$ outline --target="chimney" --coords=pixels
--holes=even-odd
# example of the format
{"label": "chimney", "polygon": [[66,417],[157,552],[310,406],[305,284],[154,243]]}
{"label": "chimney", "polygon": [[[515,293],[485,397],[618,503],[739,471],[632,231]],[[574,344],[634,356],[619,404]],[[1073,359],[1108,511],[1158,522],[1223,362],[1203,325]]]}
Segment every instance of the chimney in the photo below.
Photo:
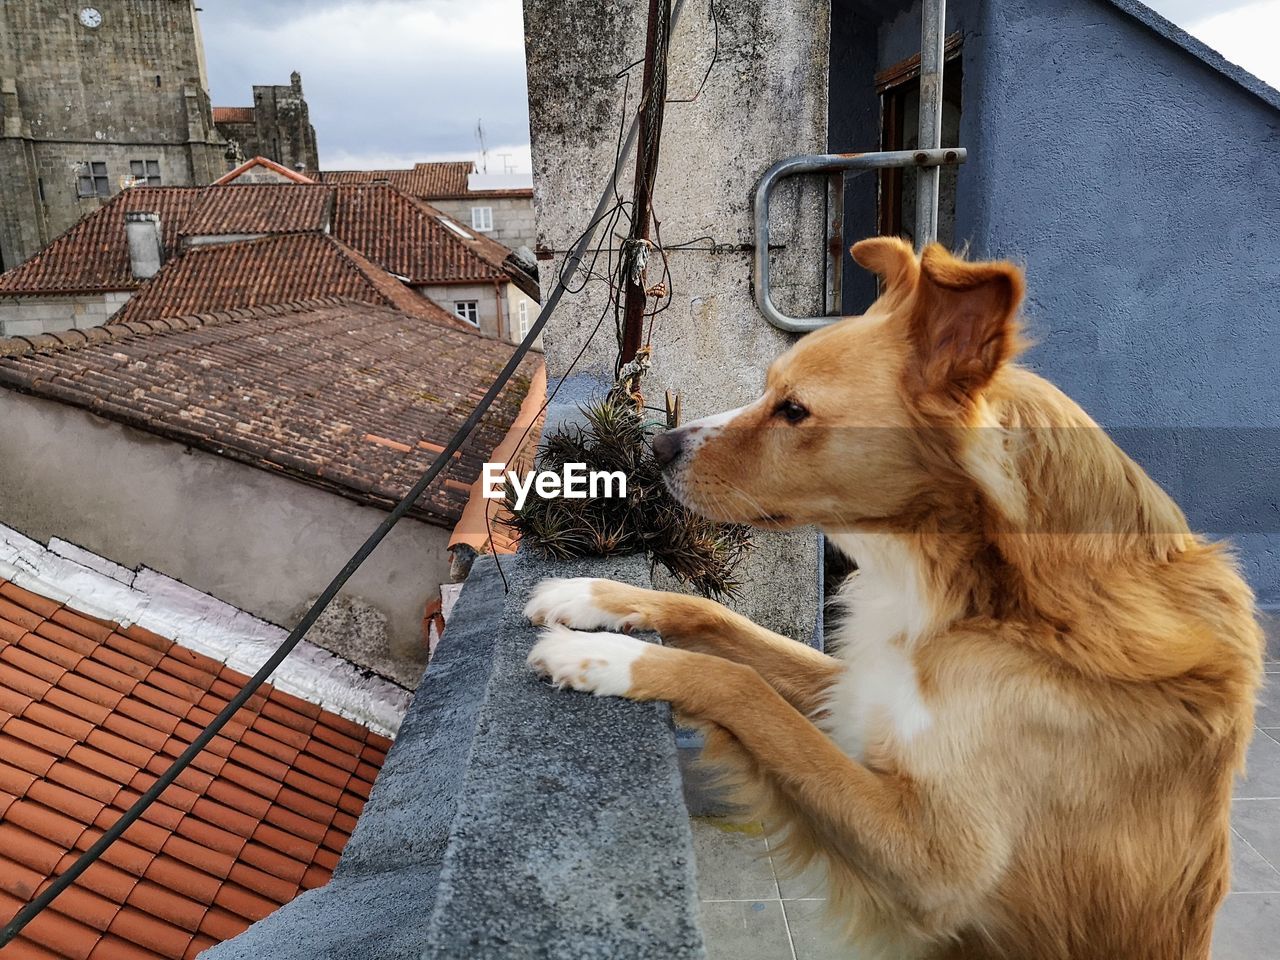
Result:
{"label": "chimney", "polygon": [[150,212],[125,212],[125,228],[132,274],[135,278],[144,279],[152,277],[159,271],[164,259],[164,254],[159,213]]}

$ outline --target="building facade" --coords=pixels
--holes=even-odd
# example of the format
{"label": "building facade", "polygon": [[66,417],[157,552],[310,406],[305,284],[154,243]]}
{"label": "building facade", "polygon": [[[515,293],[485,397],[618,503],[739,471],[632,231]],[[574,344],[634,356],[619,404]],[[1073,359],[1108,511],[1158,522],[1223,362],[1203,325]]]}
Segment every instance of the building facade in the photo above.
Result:
{"label": "building facade", "polygon": [[226,169],[226,145],[214,127],[196,8],[192,0],[84,0],[83,5],[47,0],[8,0],[0,6],[0,267],[7,269],[25,260],[129,183],[200,184],[211,182]]}
{"label": "building facade", "polygon": [[214,107],[213,116],[218,131],[226,140],[237,161],[255,157],[264,157],[291,170],[314,170],[319,168],[316,134],[309,118],[309,109],[303,94],[301,76],[296,71],[291,74],[289,85],[254,85],[253,90],[253,107]]}

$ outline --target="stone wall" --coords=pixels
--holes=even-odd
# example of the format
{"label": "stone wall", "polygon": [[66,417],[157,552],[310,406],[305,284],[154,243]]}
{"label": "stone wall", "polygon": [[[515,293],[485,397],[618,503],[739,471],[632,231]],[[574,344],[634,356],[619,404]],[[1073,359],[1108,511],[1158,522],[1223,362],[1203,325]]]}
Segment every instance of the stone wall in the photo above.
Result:
{"label": "stone wall", "polygon": [[493,230],[485,233],[514,250],[522,246],[528,247],[532,252],[536,247],[536,227],[533,200],[528,197],[479,197],[451,199],[434,199],[429,201],[431,205],[457,220],[469,229],[472,224],[472,207],[491,207]]}
{"label": "stone wall", "polygon": [[427,285],[415,287],[420,293],[450,312],[455,313],[455,304],[459,301],[476,301],[479,313],[479,330],[487,336],[497,338],[506,338],[510,322],[507,315],[505,297],[500,297],[492,282],[470,284],[462,283]]}
{"label": "stone wall", "polygon": [[159,160],[164,184],[208,183],[225,171],[225,145],[213,127],[193,0],[102,0],[95,5],[102,17],[99,27],[85,26],[78,17],[81,6],[56,0],[8,0],[0,5],[0,260],[6,269],[20,263],[101,203],[101,199],[77,197],[77,165],[83,161],[106,162],[109,193],[117,192],[132,160]]}
{"label": "stone wall", "polygon": [[293,72],[289,85],[257,85],[253,87],[255,133],[248,143],[242,141],[240,145],[245,157],[264,156],[292,170],[319,170],[317,141],[315,131],[309,120],[309,108],[303,93],[300,74]]}
{"label": "stone wall", "polygon": [[[148,566],[281,627],[290,628],[385,515],[384,511],[354,503],[336,494],[111,422],[80,409],[0,390],[0,521],[37,540],[61,538],[129,567]],[[412,689],[427,661],[421,626],[425,605],[449,579],[446,530],[408,518],[400,523],[348,584],[327,617],[308,634],[309,641]]]}
{"label": "stone wall", "polygon": [[133,295],[127,291],[115,291],[98,294],[55,296],[11,297],[0,299],[0,337],[25,336],[71,329],[83,329],[105,324],[124,304]]}

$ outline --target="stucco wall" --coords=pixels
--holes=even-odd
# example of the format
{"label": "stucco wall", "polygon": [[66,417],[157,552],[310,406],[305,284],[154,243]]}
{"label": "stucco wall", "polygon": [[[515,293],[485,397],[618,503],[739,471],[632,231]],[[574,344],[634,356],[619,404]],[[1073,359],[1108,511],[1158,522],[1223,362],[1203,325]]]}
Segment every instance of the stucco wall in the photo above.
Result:
{"label": "stucco wall", "polygon": [[[35,539],[62,538],[129,567],[146,565],[277,625],[290,627],[384,516],[382,512],[285,478],[94,417],[83,410],[0,390],[0,521]],[[408,519],[399,524],[340,594],[337,615],[307,635],[311,641],[407,686],[414,686],[426,661],[420,626],[425,605],[449,579],[446,530]]]}
{"label": "stucco wall", "polygon": [[[1276,239],[1280,226],[1280,110],[1123,10],[1153,16],[1122,0],[1079,0],[1050,4],[1026,0],[956,0],[948,6],[948,28],[965,32],[962,140],[971,157],[960,170],[957,200],[958,239],[970,242],[973,255],[1010,257],[1025,265],[1028,277],[1026,317],[1034,344],[1025,360],[1079,401],[1180,502],[1195,529],[1231,539],[1262,602],[1280,604],[1280,526],[1274,484],[1280,472],[1280,285]],[[919,50],[919,5],[887,18],[878,36],[881,68]]]}
{"label": "stucco wall", "polygon": [[132,295],[129,291],[57,297],[19,297],[0,299],[0,337],[23,336],[73,329],[82,329],[102,325],[123,306]]}
{"label": "stucco wall", "polygon": [[[828,0],[723,0],[717,3],[718,59],[708,76],[717,27],[703,11],[689,5],[672,36],[669,61],[670,78],[654,206],[668,248],[704,237],[701,249],[669,250],[675,300],[654,324],[653,370],[645,385],[646,394],[659,402],[666,387],[682,392],[685,417],[692,418],[739,406],[759,395],[767,366],[793,339],[764,322],[751,297],[751,250],[737,248],[752,243],[751,194],[762,172],[776,160],[794,154],[824,151],[827,139]],[[538,243],[556,256],[540,263],[544,297],[552,289],[565,252],[581,233],[613,167],[620,120],[636,109],[640,70],[634,69],[626,108],[619,72],[642,56],[648,5],[640,0],[588,9],[551,0],[524,0]],[[760,533],[742,572],[745,585],[739,608],[765,626],[808,641],[817,613],[816,537],[809,530],[780,535]],[[789,184],[777,191],[773,217],[776,299],[792,313],[821,312],[825,278],[825,191],[821,183]],[[564,299],[544,335],[550,377],[561,377],[601,317],[607,301],[598,284]],[[577,367],[578,372],[612,375],[616,346],[611,320],[607,319]],[[624,164],[623,196],[629,198],[633,159]]]}
{"label": "stucco wall", "polygon": [[508,327],[505,298],[500,298],[493,283],[472,284],[444,284],[419,286],[415,289],[451,313],[455,312],[455,302],[476,300],[481,332],[490,337],[506,337]]}

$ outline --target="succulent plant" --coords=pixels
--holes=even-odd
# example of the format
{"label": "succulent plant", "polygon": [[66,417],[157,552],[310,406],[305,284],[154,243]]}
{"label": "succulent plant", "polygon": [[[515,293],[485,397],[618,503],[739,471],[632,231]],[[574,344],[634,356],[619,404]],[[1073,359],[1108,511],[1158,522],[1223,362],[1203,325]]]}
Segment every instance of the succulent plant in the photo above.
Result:
{"label": "succulent plant", "polygon": [[613,391],[604,399],[581,408],[586,424],[567,423],[544,435],[536,461],[537,469],[562,473],[565,463],[585,464],[587,471],[622,472],[627,476],[626,497],[542,498],[531,488],[522,509],[516,511],[514,495],[509,486],[506,506],[512,518],[505,521],[519,533],[524,547],[555,559],[645,551],[652,568],[660,564],[679,580],[709,597],[734,596],[740,584],[732,575],[750,545],[750,530],[747,526],[722,524],[694,514],[677,502],[667,490],[651,448],[651,438],[662,426],[656,422],[644,420],[635,403],[621,391]]}

